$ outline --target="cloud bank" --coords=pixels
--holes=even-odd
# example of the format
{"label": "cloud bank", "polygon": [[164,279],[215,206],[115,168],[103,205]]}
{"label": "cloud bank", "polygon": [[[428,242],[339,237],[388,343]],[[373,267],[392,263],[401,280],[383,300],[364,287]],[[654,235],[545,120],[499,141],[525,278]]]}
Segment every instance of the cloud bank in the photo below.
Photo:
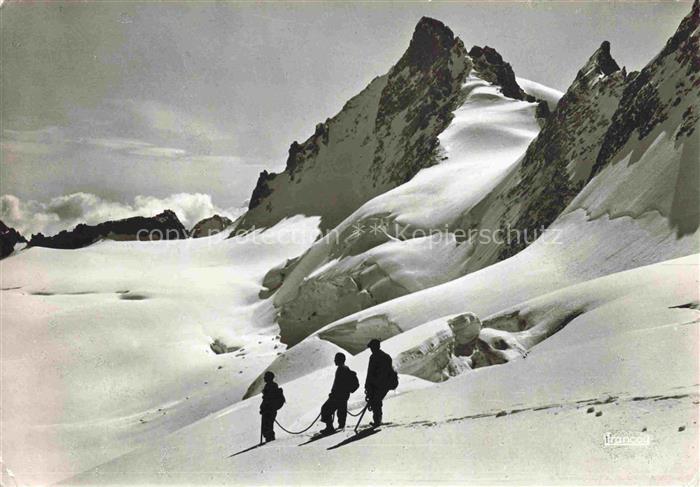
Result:
{"label": "cloud bank", "polygon": [[134,216],[153,216],[167,209],[173,210],[186,227],[190,228],[202,219],[217,214],[234,219],[243,212],[245,208],[232,208],[222,209],[214,204],[210,195],[201,193],[178,193],[162,198],[150,196],[136,196],[132,204],[110,201],[91,193],[79,192],[53,198],[47,202],[28,200],[24,201],[13,195],[7,194],[0,196],[0,219],[6,224],[16,229],[26,237],[40,232],[46,235],[52,235],[64,229],[70,229],[81,222],[92,225],[106,221],[126,218]]}

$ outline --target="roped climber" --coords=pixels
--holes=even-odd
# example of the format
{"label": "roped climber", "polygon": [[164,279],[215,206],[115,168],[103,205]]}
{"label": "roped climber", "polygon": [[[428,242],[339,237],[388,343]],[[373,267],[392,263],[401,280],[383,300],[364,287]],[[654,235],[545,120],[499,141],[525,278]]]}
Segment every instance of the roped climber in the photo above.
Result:
{"label": "roped climber", "polygon": [[383,415],[382,408],[384,399],[389,390],[397,389],[398,384],[398,376],[392,365],[392,358],[380,348],[380,340],[373,339],[367,344],[371,351],[365,385],[365,392],[368,408],[373,414],[372,426],[376,428],[382,424]]}
{"label": "roped climber", "polygon": [[266,442],[275,441],[274,425],[277,412],[285,404],[285,398],[282,390],[274,380],[274,374],[269,371],[264,374],[265,385],[262,394],[262,402],[260,406],[261,422],[261,432]]}
{"label": "roped climber", "polygon": [[346,356],[342,353],[336,353],[334,360],[337,367],[332,387],[328,399],[323,405],[321,409],[321,421],[326,424],[325,429],[321,430],[321,434],[329,434],[334,432],[333,423],[333,418],[334,412],[337,416],[339,429],[344,429],[347,416],[347,405],[350,395],[359,388],[359,381],[355,372],[348,368],[345,364]]}

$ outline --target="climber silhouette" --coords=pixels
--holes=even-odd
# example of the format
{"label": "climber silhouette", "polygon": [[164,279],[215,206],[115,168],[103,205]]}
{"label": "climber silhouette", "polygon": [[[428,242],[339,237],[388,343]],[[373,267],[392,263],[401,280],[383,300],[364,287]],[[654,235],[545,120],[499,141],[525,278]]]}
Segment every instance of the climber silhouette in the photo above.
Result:
{"label": "climber silhouette", "polygon": [[398,386],[398,377],[392,366],[392,358],[386,353],[380,349],[380,343],[378,339],[373,339],[367,344],[371,351],[365,385],[365,392],[368,408],[373,414],[373,419],[372,426],[377,427],[381,425],[382,421],[382,408],[384,399],[389,390],[394,389]]}
{"label": "climber silhouette", "polygon": [[283,391],[274,380],[274,374],[269,371],[264,374],[265,385],[262,394],[262,402],[260,406],[261,422],[261,432],[266,442],[275,441],[274,424],[278,410],[284,405],[285,401]]}
{"label": "climber silhouette", "polygon": [[350,394],[356,391],[359,387],[359,382],[356,373],[345,365],[346,356],[342,353],[336,353],[334,361],[337,367],[332,387],[327,401],[322,405],[321,412],[321,421],[325,423],[326,427],[320,432],[324,434],[329,434],[334,432],[333,423],[333,413],[337,415],[339,428],[344,429],[347,416],[347,404]]}

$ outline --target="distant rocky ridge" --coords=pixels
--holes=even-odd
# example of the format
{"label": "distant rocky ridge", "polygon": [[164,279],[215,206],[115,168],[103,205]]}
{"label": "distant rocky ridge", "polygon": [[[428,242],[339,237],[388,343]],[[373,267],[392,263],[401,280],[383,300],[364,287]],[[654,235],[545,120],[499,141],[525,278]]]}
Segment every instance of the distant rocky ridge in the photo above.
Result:
{"label": "distant rocky ridge", "polygon": [[62,249],[75,249],[85,247],[103,239],[120,240],[164,240],[183,239],[188,237],[188,232],[173,211],[165,210],[161,213],[152,217],[143,217],[139,216],[113,221],[109,221],[95,225],[78,224],[73,230],[64,230],[53,236],[45,236],[40,233],[32,236],[29,242],[28,247],[44,247]]}
{"label": "distant rocky ridge", "polygon": [[231,225],[232,225],[233,221],[227,217],[216,214],[212,216],[201,220],[193,226],[189,233],[191,238],[199,238],[211,236],[219,233]]}
{"label": "distant rocky ridge", "polygon": [[262,171],[250,200],[249,209],[236,229],[271,226],[284,218],[298,214],[322,216],[322,229],[332,228],[368,200],[406,182],[422,169],[441,162],[438,136],[450,124],[454,112],[463,102],[462,85],[472,70],[500,87],[504,95],[521,100],[535,101],[518,86],[511,68],[493,48],[473,46],[470,56],[459,38],[444,24],[434,19],[424,17],[418,22],[408,48],[396,65],[386,74],[374,79],[363,91],[347,102],[339,113],[317,126],[314,134],[302,143],[292,142],[285,170],[278,174]]}
{"label": "distant rocky ridge", "polygon": [[7,226],[4,222],[0,221],[0,259],[9,256],[14,250],[17,243],[27,243],[27,240],[15,229]]}

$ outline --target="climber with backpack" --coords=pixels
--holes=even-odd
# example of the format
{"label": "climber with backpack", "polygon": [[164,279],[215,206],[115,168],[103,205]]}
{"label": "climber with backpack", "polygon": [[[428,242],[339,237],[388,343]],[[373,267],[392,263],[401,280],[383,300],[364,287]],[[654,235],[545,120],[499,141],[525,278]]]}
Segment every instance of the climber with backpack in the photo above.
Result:
{"label": "climber with backpack", "polygon": [[285,402],[283,391],[274,380],[274,374],[269,371],[264,374],[265,385],[262,394],[262,402],[260,406],[261,422],[261,436],[268,442],[275,440],[274,424],[278,410],[281,409]]}
{"label": "climber with backpack", "polygon": [[371,352],[365,384],[365,392],[368,409],[373,412],[373,419],[372,426],[376,428],[381,425],[383,413],[382,411],[383,401],[389,390],[395,390],[398,386],[398,374],[394,369],[392,363],[392,358],[380,348],[380,341],[376,339],[372,339],[368,344]]}
{"label": "climber with backpack", "polygon": [[345,364],[346,356],[342,353],[336,353],[334,360],[337,367],[332,387],[328,399],[323,405],[321,409],[321,421],[325,423],[326,427],[320,432],[323,434],[329,434],[335,432],[333,425],[333,414],[337,414],[339,429],[344,429],[347,415],[347,403],[350,395],[359,388],[359,381],[356,373],[350,369]]}

